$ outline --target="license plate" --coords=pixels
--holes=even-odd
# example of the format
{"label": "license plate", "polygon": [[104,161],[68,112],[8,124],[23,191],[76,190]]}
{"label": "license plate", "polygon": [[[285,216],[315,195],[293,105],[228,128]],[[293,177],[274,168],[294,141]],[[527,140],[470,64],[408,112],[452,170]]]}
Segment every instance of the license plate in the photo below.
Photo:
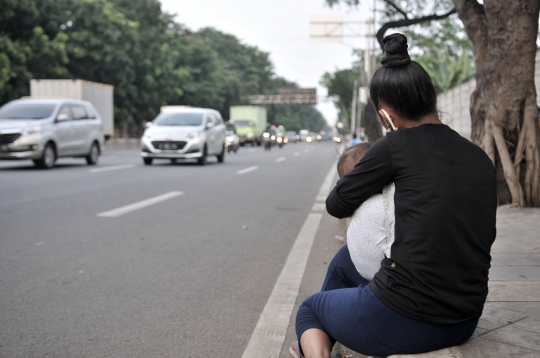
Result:
{"label": "license plate", "polygon": [[161,150],[177,150],[178,148],[179,147],[175,144],[163,143],[165,144],[161,144],[160,147]]}

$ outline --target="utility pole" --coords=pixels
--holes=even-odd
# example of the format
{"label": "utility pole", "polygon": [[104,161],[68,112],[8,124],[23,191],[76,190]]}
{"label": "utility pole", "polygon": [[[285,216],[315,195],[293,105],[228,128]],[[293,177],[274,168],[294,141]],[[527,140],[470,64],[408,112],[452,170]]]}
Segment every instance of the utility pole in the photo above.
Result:
{"label": "utility pole", "polygon": [[[354,81],[351,114],[351,133],[358,133],[357,128],[361,125],[362,112],[362,108],[360,94],[361,89],[358,84],[370,79],[374,68],[376,68],[375,59],[376,47],[377,43],[376,38],[376,0],[373,0],[373,18],[366,21],[344,21],[342,15],[315,15],[311,17],[310,26],[310,38],[315,41],[339,41],[346,37],[358,38],[359,37],[367,37],[365,50],[363,56],[363,65],[365,74],[365,78],[361,75],[359,79]],[[362,34],[360,30],[360,25],[364,23],[367,25],[367,34]],[[344,29],[348,29],[347,34]]]}
{"label": "utility pole", "polygon": [[353,85],[353,93],[352,104],[351,123],[351,134],[355,133],[356,131],[356,117],[357,97],[357,82],[358,81],[354,80]]}

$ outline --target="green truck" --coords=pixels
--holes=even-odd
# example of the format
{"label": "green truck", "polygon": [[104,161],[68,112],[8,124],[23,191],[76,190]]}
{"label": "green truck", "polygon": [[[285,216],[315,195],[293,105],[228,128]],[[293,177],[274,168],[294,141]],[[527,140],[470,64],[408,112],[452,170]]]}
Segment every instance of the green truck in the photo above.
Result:
{"label": "green truck", "polygon": [[236,127],[240,143],[242,146],[249,142],[253,146],[256,144],[261,146],[262,140],[262,135],[267,126],[267,115],[266,108],[261,106],[230,106],[230,120]]}

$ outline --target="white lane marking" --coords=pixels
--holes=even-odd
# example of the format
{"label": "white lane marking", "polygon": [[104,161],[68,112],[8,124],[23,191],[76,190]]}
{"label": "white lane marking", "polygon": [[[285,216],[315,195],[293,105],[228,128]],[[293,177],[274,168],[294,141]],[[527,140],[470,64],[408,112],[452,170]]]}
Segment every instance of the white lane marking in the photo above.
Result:
{"label": "white lane marking", "polygon": [[281,162],[287,159],[284,157],[279,157],[281,158],[278,158],[274,161],[278,162]]}
{"label": "white lane marking", "polygon": [[151,198],[135,203],[131,204],[115,209],[97,214],[98,217],[117,217],[133,211],[141,209],[173,198],[178,196],[183,195],[183,192],[177,191],[173,191],[168,193]]}
{"label": "white lane marking", "polygon": [[325,203],[321,203],[315,202],[317,203],[314,203],[312,208],[311,211],[316,212],[324,212],[326,209],[326,207]]}
{"label": "white lane marking", "polygon": [[251,166],[253,167],[249,167],[238,171],[236,173],[240,175],[243,174],[256,170],[260,167],[256,166]]}
{"label": "white lane marking", "polygon": [[304,149],[304,152],[307,153],[311,150],[308,149]]}
{"label": "white lane marking", "polygon": [[298,156],[302,153],[299,152],[296,152],[292,155],[297,156]]}
{"label": "white lane marking", "polygon": [[135,164],[124,164],[126,165],[109,166],[107,167],[97,168],[89,170],[89,172],[93,173],[109,171],[115,170],[126,169],[135,167]]}
{"label": "white lane marking", "polygon": [[325,202],[327,197],[328,196],[319,195],[316,197],[316,201],[321,202]]}
{"label": "white lane marking", "polygon": [[[241,358],[279,358],[296,300],[316,233],[320,224],[323,213],[310,213],[296,239],[270,296],[262,312],[248,344]],[[324,181],[319,191],[329,191],[335,171],[335,167],[334,164]]]}
{"label": "white lane marking", "polygon": [[242,358],[279,357],[283,343],[285,339],[290,319],[302,280],[314,239],[322,217],[322,213],[310,213],[297,237],[269,298],[262,312],[246,349],[243,354]]}

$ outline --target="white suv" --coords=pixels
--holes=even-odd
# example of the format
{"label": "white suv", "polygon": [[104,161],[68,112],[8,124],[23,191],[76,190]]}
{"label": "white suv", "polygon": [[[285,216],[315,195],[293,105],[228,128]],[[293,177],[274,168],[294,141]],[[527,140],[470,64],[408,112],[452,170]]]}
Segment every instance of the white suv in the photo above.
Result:
{"label": "white suv", "polygon": [[225,134],[226,128],[222,118],[218,111],[211,109],[196,108],[183,106],[166,106],[161,108],[161,112],[153,122],[149,122],[141,140],[141,155],[146,165],[151,165],[154,159],[168,159],[174,162],[178,159],[197,159],[199,164],[204,165],[208,156],[215,155],[220,163],[224,162],[225,152]]}
{"label": "white suv", "polygon": [[88,164],[93,165],[97,163],[104,141],[104,137],[101,118],[90,102],[70,99],[41,99],[25,98],[9,102],[0,108],[0,160],[33,160],[38,167],[45,168],[51,168],[59,157],[85,157]]}

